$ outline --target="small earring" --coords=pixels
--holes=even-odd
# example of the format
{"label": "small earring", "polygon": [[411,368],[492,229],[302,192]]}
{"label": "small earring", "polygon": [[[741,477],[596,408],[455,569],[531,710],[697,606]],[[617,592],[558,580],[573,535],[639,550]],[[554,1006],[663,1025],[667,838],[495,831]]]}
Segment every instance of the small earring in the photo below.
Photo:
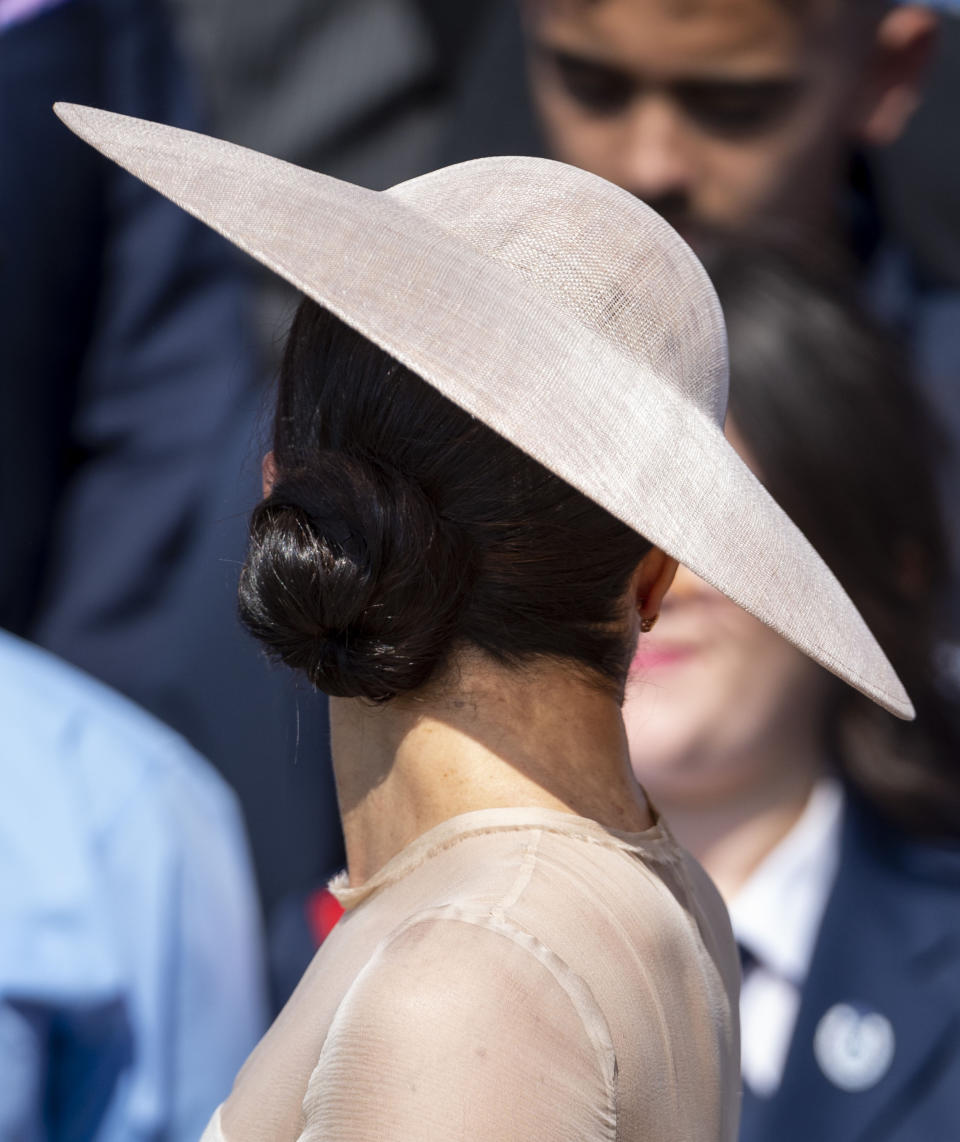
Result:
{"label": "small earring", "polygon": [[659,617],[659,612],[650,617],[641,617],[640,624],[640,629],[642,633],[647,634],[651,632],[657,622]]}

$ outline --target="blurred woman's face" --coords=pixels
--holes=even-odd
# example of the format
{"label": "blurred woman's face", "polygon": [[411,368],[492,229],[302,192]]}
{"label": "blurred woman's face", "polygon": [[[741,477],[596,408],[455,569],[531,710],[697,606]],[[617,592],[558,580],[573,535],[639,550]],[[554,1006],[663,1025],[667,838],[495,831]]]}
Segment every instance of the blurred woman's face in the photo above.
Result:
{"label": "blurred woman's face", "polygon": [[778,770],[797,765],[798,748],[819,742],[830,678],[820,668],[769,629],[682,566],[664,603],[656,630],[641,637],[631,671],[624,711],[634,770],[655,801],[689,807],[747,793],[778,778]]}

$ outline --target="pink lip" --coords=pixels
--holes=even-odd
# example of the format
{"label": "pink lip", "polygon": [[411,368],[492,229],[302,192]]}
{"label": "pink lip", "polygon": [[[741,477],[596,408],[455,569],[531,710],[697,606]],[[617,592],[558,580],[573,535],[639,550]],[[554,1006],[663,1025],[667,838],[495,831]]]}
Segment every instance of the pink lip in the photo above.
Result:
{"label": "pink lip", "polygon": [[644,645],[642,639],[631,665],[631,673],[643,673],[676,665],[687,660],[693,656],[695,652],[694,648],[690,646],[662,644],[658,645]]}

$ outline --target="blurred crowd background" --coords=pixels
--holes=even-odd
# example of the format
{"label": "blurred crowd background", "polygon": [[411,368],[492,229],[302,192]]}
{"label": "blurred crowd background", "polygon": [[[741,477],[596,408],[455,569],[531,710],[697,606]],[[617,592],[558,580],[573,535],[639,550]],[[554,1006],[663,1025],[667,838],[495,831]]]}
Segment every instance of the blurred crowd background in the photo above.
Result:
{"label": "blurred crowd background", "polygon": [[[725,892],[744,951],[745,1139],[952,1139],[960,1116],[960,782],[957,774],[960,581],[960,17],[954,6],[859,0],[47,0],[0,0],[0,938],[0,1138],[194,1138],[337,916],[323,885],[344,861],[331,772],[325,700],[264,661],[235,621],[235,588],[268,436],[271,383],[296,298],[293,291],[74,138],[50,110],[61,99],[200,130],[378,190],[446,163],[499,154],[543,154],[587,167],[653,204],[693,243],[712,273],[730,322],[734,442],[812,539],[864,612],[914,697],[921,717],[911,728],[846,699],[720,609],[702,584],[681,582],[628,705],[636,769]],[[676,669],[698,639],[706,669]],[[731,859],[722,838],[756,836]],[[710,638],[735,651],[709,658]],[[789,823],[765,846],[771,820]]]}

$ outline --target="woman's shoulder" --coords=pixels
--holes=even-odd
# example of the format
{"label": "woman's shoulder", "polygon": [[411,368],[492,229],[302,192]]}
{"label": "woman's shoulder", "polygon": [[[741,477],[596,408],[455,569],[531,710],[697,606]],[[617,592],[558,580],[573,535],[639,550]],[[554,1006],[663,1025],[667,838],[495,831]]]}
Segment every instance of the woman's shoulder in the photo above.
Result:
{"label": "woman's shoulder", "polygon": [[622,945],[631,956],[639,949],[686,942],[693,953],[704,940],[711,952],[734,955],[726,909],[711,881],[691,857],[677,845],[664,824],[638,834],[619,833],[587,819],[545,810],[500,810],[465,815],[426,835],[399,858],[398,864],[357,894],[343,893],[348,908],[387,888],[399,919],[407,924],[415,913],[449,917],[454,912],[477,927],[511,924],[563,955],[563,951],[602,945],[608,960]]}
{"label": "woman's shoulder", "polygon": [[[380,945],[364,971],[383,972],[415,946],[421,963],[429,958],[435,965],[423,982],[428,986],[472,960],[475,948],[482,948],[480,960],[501,974],[515,967],[520,973],[548,974],[571,994],[589,993],[600,1014],[617,1005],[617,997],[629,989],[639,1021],[659,1004],[661,994],[680,979],[699,980],[712,975],[728,999],[736,993],[738,962],[725,906],[705,873],[662,827],[645,834],[617,834],[587,820],[559,814],[518,814],[502,828],[475,827],[487,819],[454,825],[461,832],[454,844],[448,834],[430,858],[420,861],[396,892],[383,893],[383,920]],[[499,978],[487,979],[478,970],[472,983],[498,985]]]}
{"label": "woman's shoulder", "polygon": [[[602,1138],[601,1125],[616,1120],[616,1058],[605,1016],[584,981],[545,944],[510,921],[503,911],[475,905],[467,896],[446,905],[421,909],[393,929],[380,943],[339,1003],[305,1096],[306,1139],[341,1137],[341,1130],[362,1123],[364,1137],[448,1138],[461,1135],[467,1120],[474,1137],[553,1136],[576,1127],[575,1137]],[[516,1115],[530,1116],[526,1126],[516,1123]]]}
{"label": "woman's shoulder", "polygon": [[[591,822],[574,818],[555,827],[531,830],[512,854],[512,874],[501,881],[502,895],[491,907],[524,930],[533,932],[572,963],[583,963],[585,971],[595,948],[603,947],[605,960],[613,963],[619,950],[632,960],[640,950],[649,953],[651,963],[658,964],[660,951],[675,959],[708,955],[736,965],[735,950],[726,907],[712,882],[698,863],[675,842],[664,824],[645,834],[618,834]],[[486,875],[483,862],[475,860],[475,883],[482,886]]]}
{"label": "woman's shoulder", "polygon": [[[489,979],[478,967],[471,984],[497,987],[505,970],[542,975],[545,970],[571,992],[588,991],[601,1013],[615,1011],[623,994],[633,995],[632,1026],[623,1031],[640,1038],[646,1020],[653,1026],[663,994],[686,982],[699,994],[710,980],[703,1008],[715,1002],[733,1003],[738,977],[738,962],[725,907],[705,874],[661,825],[642,834],[617,833],[586,819],[544,810],[509,810],[469,814],[425,835],[361,889],[343,895],[349,912],[338,945],[346,952],[350,932],[376,932],[376,941],[355,946],[360,976],[389,978],[415,946],[419,963],[430,961],[434,966],[421,983],[429,988],[474,959],[474,949],[481,948],[480,962],[495,973]],[[610,1018],[622,1023],[620,1012]]]}
{"label": "woman's shoulder", "polygon": [[[641,1125],[650,1139],[683,1136],[684,1123],[725,1114],[709,1100],[735,1101],[736,1071],[730,998],[701,932],[701,887],[684,854],[673,845],[612,843],[572,821],[561,828],[525,827],[466,836],[417,867],[429,871],[429,884],[412,908],[399,908],[337,1006],[304,1102],[308,1140],[332,1137],[359,1113],[368,1137],[413,1135],[425,1139],[457,1137],[469,1120],[472,1136],[614,1138],[622,1121]],[[666,1111],[651,1092],[673,1089],[678,1068],[711,1074],[704,1096]],[[409,882],[395,899],[415,889]]]}

